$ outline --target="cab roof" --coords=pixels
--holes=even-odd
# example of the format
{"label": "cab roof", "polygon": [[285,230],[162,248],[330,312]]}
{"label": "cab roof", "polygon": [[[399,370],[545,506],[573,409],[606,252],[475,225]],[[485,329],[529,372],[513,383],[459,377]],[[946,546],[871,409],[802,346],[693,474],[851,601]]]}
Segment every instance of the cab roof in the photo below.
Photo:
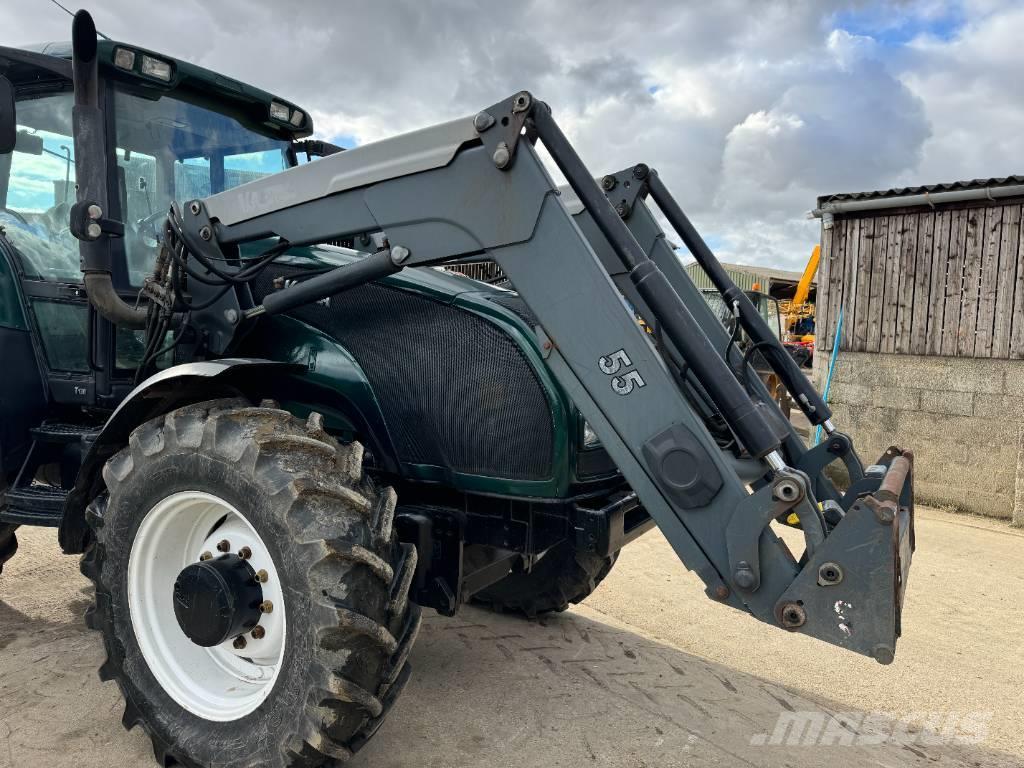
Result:
{"label": "cab roof", "polygon": [[[252,128],[284,140],[300,139],[313,134],[312,120],[307,110],[261,89],[191,63],[127,43],[100,39],[97,44],[99,62],[105,77],[112,77],[126,84],[133,90],[151,93],[155,99],[161,93],[179,91],[181,96],[218,111],[225,112]],[[49,68],[57,74],[70,78],[71,42],[48,42],[14,48],[0,48],[0,60],[7,59],[10,64],[42,66],[47,58],[55,65]],[[143,54],[171,64],[172,73],[170,82],[161,82],[136,72],[127,72],[114,66],[114,57],[116,49],[127,49],[139,56]],[[297,126],[270,119],[270,102],[286,105],[293,113],[296,109],[302,113],[302,122]]]}

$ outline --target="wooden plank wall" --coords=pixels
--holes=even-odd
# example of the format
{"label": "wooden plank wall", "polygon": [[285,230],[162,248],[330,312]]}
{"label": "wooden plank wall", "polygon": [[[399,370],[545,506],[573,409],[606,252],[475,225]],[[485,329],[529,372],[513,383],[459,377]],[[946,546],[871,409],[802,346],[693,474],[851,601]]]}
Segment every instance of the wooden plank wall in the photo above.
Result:
{"label": "wooden plank wall", "polygon": [[1024,358],[1024,233],[1021,201],[1007,203],[953,206],[937,209],[896,209],[858,216],[835,216],[832,227],[822,230],[822,253],[819,267],[816,334],[818,347],[831,352],[840,306],[844,313],[841,350],[969,357]]}

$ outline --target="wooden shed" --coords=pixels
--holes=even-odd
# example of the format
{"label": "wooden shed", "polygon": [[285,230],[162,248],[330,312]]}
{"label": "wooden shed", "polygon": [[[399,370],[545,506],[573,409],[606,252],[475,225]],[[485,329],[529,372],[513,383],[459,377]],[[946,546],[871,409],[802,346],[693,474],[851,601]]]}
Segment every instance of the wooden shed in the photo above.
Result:
{"label": "wooden shed", "polygon": [[[831,350],[840,307],[845,315],[840,349],[865,352],[1024,359],[1024,270],[1017,269],[1021,259],[1021,197],[996,196],[1000,190],[1017,190],[1024,182],[1022,176],[865,193],[834,195],[818,199],[818,210],[823,212],[818,308],[818,347]],[[959,200],[956,193],[981,192],[986,194]],[[907,206],[910,197],[922,198]]]}
{"label": "wooden shed", "polygon": [[915,481],[922,500],[1024,522],[1024,231],[1022,227],[1024,175],[861,193],[820,196],[814,214],[821,218],[821,261],[818,276],[816,382],[822,386],[841,313],[842,323],[830,400],[838,428],[851,433],[870,455],[894,443],[916,449]]}

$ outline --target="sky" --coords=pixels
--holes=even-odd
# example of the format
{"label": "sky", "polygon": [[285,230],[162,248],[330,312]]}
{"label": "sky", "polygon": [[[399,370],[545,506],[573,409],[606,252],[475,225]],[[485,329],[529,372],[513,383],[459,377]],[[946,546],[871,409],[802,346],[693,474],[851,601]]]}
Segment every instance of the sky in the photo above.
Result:
{"label": "sky", "polygon": [[[91,8],[99,30],[112,37],[182,58],[261,87],[304,106],[314,117],[317,136],[349,147],[474,112],[524,88],[546,101],[590,169],[598,176],[643,162],[655,167],[722,261],[801,269],[819,237],[819,222],[805,218],[819,195],[1024,173],[1024,3],[983,0],[899,2],[760,1],[554,0],[490,2],[483,0],[306,0],[300,6],[265,0],[149,2],[145,0],[108,0]],[[1,41],[8,45],[70,38],[70,18],[46,0],[22,0],[0,6]]]}

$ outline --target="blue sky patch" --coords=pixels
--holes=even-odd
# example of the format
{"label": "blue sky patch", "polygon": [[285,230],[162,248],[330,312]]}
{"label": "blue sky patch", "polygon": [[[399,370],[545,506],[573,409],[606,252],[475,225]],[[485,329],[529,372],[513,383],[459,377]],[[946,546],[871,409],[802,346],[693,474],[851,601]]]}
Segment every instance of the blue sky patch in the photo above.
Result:
{"label": "blue sky patch", "polygon": [[889,4],[874,3],[860,8],[838,12],[832,17],[831,25],[856,35],[869,36],[882,45],[901,46],[920,35],[928,35],[946,41],[954,39],[966,23],[966,17],[962,8],[952,2],[938,14],[915,14],[912,7],[895,8]]}
{"label": "blue sky patch", "polygon": [[346,149],[353,149],[358,143],[354,136],[346,134],[340,134],[328,139],[329,142]]}

